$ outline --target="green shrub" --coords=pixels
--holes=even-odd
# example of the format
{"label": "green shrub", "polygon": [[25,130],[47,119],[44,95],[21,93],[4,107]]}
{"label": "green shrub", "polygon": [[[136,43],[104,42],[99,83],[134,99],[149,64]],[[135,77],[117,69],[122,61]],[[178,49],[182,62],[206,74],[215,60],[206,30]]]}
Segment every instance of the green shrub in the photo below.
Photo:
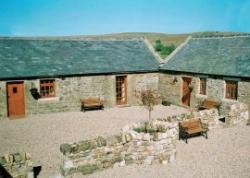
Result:
{"label": "green shrub", "polygon": [[166,128],[165,130],[164,126],[160,125],[157,126],[157,128],[147,127],[146,124],[143,126],[132,129],[135,131],[139,133],[147,133],[152,134],[158,132],[166,132]]}
{"label": "green shrub", "polygon": [[163,45],[160,40],[156,40],[155,43],[155,50],[158,52],[160,52],[164,46]]}
{"label": "green shrub", "polygon": [[175,49],[176,48],[174,44],[168,45],[163,45],[161,41],[162,40],[156,40],[155,43],[155,47],[154,45],[155,51],[159,52],[162,56],[166,56],[173,52]]}
{"label": "green shrub", "polygon": [[133,130],[139,133],[143,133],[141,132],[146,133],[146,128],[144,127],[137,127],[139,128],[134,128]]}
{"label": "green shrub", "polygon": [[166,106],[170,106],[171,104],[171,102],[164,100],[163,102],[162,100],[162,105]]}
{"label": "green shrub", "polygon": [[139,133],[150,133],[151,134],[157,132],[157,130],[153,128],[147,128],[144,126],[136,128],[133,129],[133,130]]}

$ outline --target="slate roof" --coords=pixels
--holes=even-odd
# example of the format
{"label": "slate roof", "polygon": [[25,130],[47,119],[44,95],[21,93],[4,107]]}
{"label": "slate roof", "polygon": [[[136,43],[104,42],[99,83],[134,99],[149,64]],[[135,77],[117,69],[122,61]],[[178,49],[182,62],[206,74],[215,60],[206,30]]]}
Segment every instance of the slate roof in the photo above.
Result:
{"label": "slate roof", "polygon": [[57,40],[39,39],[41,40],[25,39],[1,38],[0,41],[0,78],[3,79],[16,78],[43,77],[71,75],[85,75],[98,74],[121,73],[146,72],[158,71],[158,63],[157,61],[146,45],[143,40],[107,41],[88,41],[66,40]]}
{"label": "slate roof", "polygon": [[171,58],[163,66],[160,70],[167,71],[187,72],[190,73],[206,74],[224,76],[243,77],[250,78],[250,36],[237,37],[222,37],[200,38],[193,38],[188,41],[186,45],[182,48]]}

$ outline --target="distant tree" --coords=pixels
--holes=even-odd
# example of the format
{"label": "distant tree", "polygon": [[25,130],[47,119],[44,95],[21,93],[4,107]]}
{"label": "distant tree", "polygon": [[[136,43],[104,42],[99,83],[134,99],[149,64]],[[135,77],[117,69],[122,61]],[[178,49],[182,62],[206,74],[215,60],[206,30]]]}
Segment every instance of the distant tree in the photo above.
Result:
{"label": "distant tree", "polygon": [[155,50],[158,52],[162,50],[163,44],[161,43],[161,39],[160,41],[159,39],[155,41]]}
{"label": "distant tree", "polygon": [[155,51],[160,52],[160,53],[162,56],[166,56],[173,52],[175,49],[176,48],[174,44],[168,45],[170,46],[166,45],[163,45],[161,41],[162,40],[156,40],[155,43]]}

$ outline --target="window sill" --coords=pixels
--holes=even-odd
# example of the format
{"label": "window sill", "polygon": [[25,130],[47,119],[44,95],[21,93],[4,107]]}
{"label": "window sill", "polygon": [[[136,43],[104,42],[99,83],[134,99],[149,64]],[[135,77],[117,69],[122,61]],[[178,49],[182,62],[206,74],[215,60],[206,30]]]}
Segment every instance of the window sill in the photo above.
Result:
{"label": "window sill", "polygon": [[59,101],[59,97],[49,97],[45,98],[42,98],[38,99],[38,102],[42,102],[51,101]]}
{"label": "window sill", "polygon": [[223,98],[222,100],[223,102],[234,103],[235,103],[239,101],[237,99],[233,99]]}
{"label": "window sill", "polygon": [[197,94],[196,93],[196,97],[201,98],[208,98],[208,96],[207,95]]}

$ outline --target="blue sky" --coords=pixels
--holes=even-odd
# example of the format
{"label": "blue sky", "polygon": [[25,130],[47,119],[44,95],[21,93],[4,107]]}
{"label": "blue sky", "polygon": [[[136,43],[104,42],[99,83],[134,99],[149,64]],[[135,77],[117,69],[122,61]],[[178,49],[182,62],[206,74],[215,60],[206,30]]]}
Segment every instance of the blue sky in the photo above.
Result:
{"label": "blue sky", "polygon": [[87,35],[126,32],[151,32],[178,33],[204,31],[227,31],[250,32],[250,0],[0,0],[0,36],[44,36],[67,35]]}

